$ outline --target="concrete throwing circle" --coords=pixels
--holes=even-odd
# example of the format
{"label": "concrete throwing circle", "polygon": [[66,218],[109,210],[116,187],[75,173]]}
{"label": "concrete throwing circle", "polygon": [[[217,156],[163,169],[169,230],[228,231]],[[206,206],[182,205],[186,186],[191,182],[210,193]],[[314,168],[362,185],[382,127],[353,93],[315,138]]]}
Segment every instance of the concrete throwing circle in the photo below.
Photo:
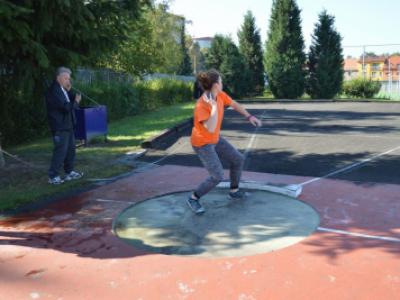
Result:
{"label": "concrete throwing circle", "polygon": [[186,202],[189,192],[180,192],[157,197],[134,204],[123,211],[114,222],[114,231],[118,237],[137,248],[156,253],[210,257],[226,257],[245,256],[268,252],[283,248],[297,243],[311,234],[319,224],[319,216],[313,208],[305,203],[290,197],[264,191],[256,190],[249,191],[246,200],[231,200],[227,198],[228,189],[215,189],[200,200],[207,211],[201,215],[195,215],[188,208]]}

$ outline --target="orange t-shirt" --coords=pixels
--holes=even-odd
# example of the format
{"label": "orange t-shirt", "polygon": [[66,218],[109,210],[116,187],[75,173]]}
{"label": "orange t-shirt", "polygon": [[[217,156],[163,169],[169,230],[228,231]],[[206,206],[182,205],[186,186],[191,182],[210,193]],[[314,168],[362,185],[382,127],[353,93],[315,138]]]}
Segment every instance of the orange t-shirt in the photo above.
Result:
{"label": "orange t-shirt", "polygon": [[191,144],[196,147],[201,147],[208,144],[214,144],[218,143],[220,130],[224,114],[224,108],[231,105],[233,100],[224,92],[220,92],[217,96],[216,100],[217,102],[217,107],[218,117],[216,129],[213,133],[209,132],[202,122],[206,121],[210,117],[211,111],[211,104],[207,103],[202,97],[198,99],[194,111],[194,125],[192,131],[191,140]]}

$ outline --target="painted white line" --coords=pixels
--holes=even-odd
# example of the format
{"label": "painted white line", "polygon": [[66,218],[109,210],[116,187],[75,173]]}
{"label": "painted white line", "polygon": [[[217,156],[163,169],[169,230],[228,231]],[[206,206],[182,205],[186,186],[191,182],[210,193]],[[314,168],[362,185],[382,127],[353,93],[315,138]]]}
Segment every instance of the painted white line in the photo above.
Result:
{"label": "painted white line", "polygon": [[325,232],[328,232],[341,234],[364,238],[381,240],[386,241],[395,242],[399,242],[400,244],[400,239],[398,238],[382,236],[378,236],[365,234],[349,232],[350,231],[339,230],[321,227],[318,227],[317,230]]}
{"label": "painted white line", "polygon": [[136,202],[127,201],[117,200],[103,199],[97,198],[99,199],[95,199],[94,201],[101,202],[106,202],[117,203],[132,204]]}
{"label": "painted white line", "polygon": [[344,172],[364,164],[380,157],[400,149],[400,146],[397,147],[382,153],[373,156],[356,163],[350,165],[325,175],[324,176],[315,178],[304,182],[300,184],[302,186],[318,181],[324,178],[330,177],[337,174]]}
{"label": "painted white line", "polygon": [[[311,132],[307,134],[298,133],[284,130],[278,130],[273,132],[276,134],[283,135],[290,137],[311,137],[309,138],[324,136],[324,137],[328,135],[330,136],[351,137],[369,138],[380,139],[388,139],[393,140],[400,139],[400,137],[398,136],[385,136],[373,135],[353,134],[348,134],[330,133],[326,133],[322,134],[314,133]],[[271,128],[262,128],[258,131],[271,131]]]}
{"label": "painted white line", "polygon": [[[257,133],[261,127],[256,127],[252,135],[244,153],[243,152],[244,157],[244,161],[247,161],[246,160],[250,151],[253,146]],[[261,121],[262,120],[264,119],[265,111],[265,109],[260,117]],[[245,162],[244,163],[243,165],[245,166]]]}

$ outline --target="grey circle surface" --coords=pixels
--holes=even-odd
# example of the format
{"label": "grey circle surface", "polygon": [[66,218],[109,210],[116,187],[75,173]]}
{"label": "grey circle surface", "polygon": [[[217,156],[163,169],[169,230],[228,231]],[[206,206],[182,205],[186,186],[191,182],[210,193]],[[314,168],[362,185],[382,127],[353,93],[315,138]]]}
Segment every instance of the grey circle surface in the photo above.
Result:
{"label": "grey circle surface", "polygon": [[313,208],[305,203],[290,197],[269,192],[256,190],[248,191],[247,199],[239,200],[231,200],[227,198],[228,189],[214,189],[200,200],[207,211],[201,215],[194,215],[185,203],[189,192],[181,192],[162,196],[143,201],[133,205],[124,210],[117,218],[114,223],[114,231],[118,237],[137,248],[156,253],[210,257],[228,257],[245,256],[269,252],[289,246],[299,242],[311,234],[317,227],[319,223],[319,216]]}

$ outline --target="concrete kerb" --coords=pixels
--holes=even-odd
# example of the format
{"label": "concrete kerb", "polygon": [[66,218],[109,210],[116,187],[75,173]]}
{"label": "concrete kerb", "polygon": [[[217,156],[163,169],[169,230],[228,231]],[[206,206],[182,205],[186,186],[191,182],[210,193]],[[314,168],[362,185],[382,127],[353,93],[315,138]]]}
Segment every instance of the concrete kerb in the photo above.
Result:
{"label": "concrete kerb", "polygon": [[164,140],[186,129],[193,124],[193,118],[190,118],[178,124],[171,128],[167,129],[163,131],[159,134],[158,135],[146,140],[145,141],[141,143],[141,147],[146,149],[150,148],[154,148]]}
{"label": "concrete kerb", "polygon": [[[281,184],[283,185],[277,184],[271,184],[265,183],[265,184],[253,181],[241,181],[240,183],[240,187],[245,189],[258,190],[266,191],[284,195],[295,198],[298,198],[302,192],[302,186],[293,184],[291,185]],[[219,183],[217,187],[222,188],[228,188],[230,187],[229,182],[225,181]]]}

